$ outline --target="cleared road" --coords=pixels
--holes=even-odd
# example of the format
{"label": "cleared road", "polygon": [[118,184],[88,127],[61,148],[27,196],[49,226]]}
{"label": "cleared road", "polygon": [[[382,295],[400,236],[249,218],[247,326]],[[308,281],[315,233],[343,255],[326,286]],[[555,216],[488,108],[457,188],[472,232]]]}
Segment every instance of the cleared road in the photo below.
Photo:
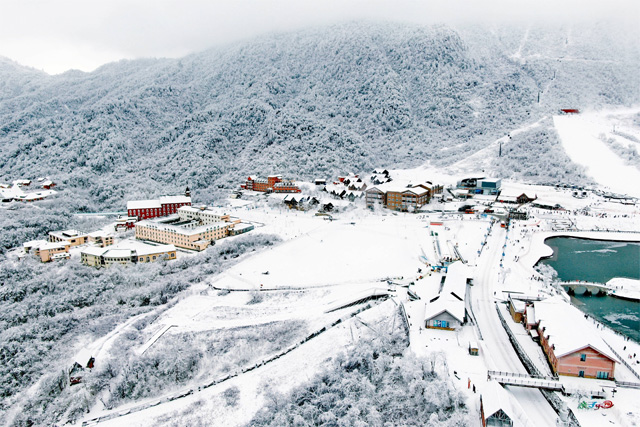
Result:
{"label": "cleared road", "polygon": [[[527,373],[511,344],[507,335],[503,328],[495,308],[494,292],[500,290],[499,283],[500,260],[507,231],[496,224],[492,228],[487,244],[478,260],[474,284],[470,292],[472,306],[484,341],[485,355],[489,370],[505,371],[517,373]],[[534,425],[545,426],[552,426],[556,424],[557,415],[539,390],[519,387],[510,388],[529,419]]]}

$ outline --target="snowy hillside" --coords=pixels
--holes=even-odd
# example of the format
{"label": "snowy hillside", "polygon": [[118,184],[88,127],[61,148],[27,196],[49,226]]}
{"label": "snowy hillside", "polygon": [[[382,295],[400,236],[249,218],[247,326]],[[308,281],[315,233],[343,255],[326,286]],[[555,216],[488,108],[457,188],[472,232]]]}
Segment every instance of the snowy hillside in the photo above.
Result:
{"label": "snowy hillside", "polygon": [[[236,187],[239,178],[251,173],[286,173],[302,178],[325,177],[347,170],[362,170],[377,166],[415,166],[430,161],[435,165],[448,164],[484,148],[509,132],[567,107],[595,107],[612,104],[631,105],[639,101],[637,68],[639,56],[632,33],[613,35],[605,28],[461,28],[352,24],[263,38],[174,60],[123,61],[107,65],[91,73],[71,72],[51,77],[4,60],[0,67],[0,180],[9,181],[18,176],[52,175],[59,180],[87,210],[123,207],[124,200],[180,191],[188,184],[207,199],[216,189]],[[531,181],[548,181],[547,177],[521,173]],[[550,145],[559,145],[556,133],[546,137]],[[608,43],[615,35],[619,42],[610,50]]]}
{"label": "snowy hillside", "polygon": [[574,162],[586,168],[586,172],[591,176],[608,191],[640,197],[640,193],[633,183],[640,181],[640,156],[638,152],[640,148],[640,128],[638,124],[639,108],[596,112],[589,112],[574,116],[554,116],[554,124],[561,138],[564,150]]}

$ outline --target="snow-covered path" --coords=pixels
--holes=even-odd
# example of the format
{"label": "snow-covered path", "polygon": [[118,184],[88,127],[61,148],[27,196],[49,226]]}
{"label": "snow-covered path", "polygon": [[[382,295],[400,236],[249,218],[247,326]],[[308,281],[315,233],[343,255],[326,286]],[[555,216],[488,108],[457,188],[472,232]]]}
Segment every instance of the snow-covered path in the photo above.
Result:
{"label": "snow-covered path", "polygon": [[583,166],[587,169],[587,173],[597,182],[615,192],[640,197],[640,190],[636,184],[640,179],[640,170],[627,164],[598,137],[611,131],[611,123],[595,113],[588,113],[577,115],[553,116],[554,124],[566,152],[573,162]]}
{"label": "snow-covered path", "polygon": [[[499,278],[498,271],[502,246],[505,240],[506,231],[497,224],[493,228],[487,244],[478,262],[478,268],[474,277],[474,286],[470,289],[471,301],[477,321],[483,337],[483,347],[488,366],[490,370],[507,371],[517,373],[527,373],[515,352],[501,323],[495,308],[494,297],[494,291],[498,290],[494,285],[498,283]],[[538,389],[514,387],[509,390],[517,399],[530,421],[535,425],[555,425],[557,415]]]}
{"label": "snow-covered path", "polygon": [[542,122],[548,119],[547,115],[535,122],[524,124],[523,126],[511,130],[508,134],[497,139],[482,149],[466,157],[446,168],[447,172],[453,175],[465,175],[472,171],[476,171],[489,169],[498,152],[501,143],[505,149],[510,142],[512,137],[540,126]]}

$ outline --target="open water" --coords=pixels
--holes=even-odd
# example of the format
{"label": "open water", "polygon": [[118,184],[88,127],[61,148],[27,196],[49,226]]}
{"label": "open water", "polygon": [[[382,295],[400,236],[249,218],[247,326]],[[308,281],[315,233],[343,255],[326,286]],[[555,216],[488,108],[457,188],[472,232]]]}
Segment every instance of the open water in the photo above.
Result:
{"label": "open water", "polygon": [[[561,237],[546,239],[546,244],[553,248],[554,254],[551,258],[540,261],[557,270],[559,279],[563,281],[582,280],[593,282],[605,283],[612,278],[617,277],[640,279],[640,243],[601,241]],[[640,343],[640,302],[627,301],[608,296],[591,296],[577,295],[572,298],[575,305],[585,312],[593,316],[605,324]]]}

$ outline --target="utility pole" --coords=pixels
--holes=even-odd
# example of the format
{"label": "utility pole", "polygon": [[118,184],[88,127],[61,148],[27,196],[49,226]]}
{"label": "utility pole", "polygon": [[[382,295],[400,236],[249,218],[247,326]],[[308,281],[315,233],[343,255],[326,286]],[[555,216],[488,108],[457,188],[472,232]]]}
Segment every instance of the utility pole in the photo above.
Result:
{"label": "utility pole", "polygon": [[499,146],[499,157],[501,157],[502,151],[502,141],[500,141]]}

